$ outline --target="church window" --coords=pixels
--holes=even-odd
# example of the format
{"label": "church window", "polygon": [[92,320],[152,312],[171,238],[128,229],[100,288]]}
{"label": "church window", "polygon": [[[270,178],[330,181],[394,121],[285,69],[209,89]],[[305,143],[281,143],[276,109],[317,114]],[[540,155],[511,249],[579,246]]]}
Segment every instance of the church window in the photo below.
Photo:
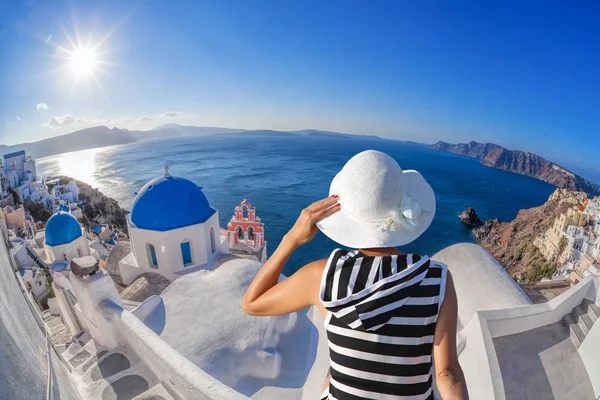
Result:
{"label": "church window", "polygon": [[249,214],[249,210],[247,206],[245,205],[243,205],[242,208],[242,218],[243,218],[247,219]]}
{"label": "church window", "polygon": [[153,245],[149,243],[146,245],[148,256],[149,264],[151,268],[158,268],[158,263],[155,249]]}
{"label": "church window", "polygon": [[237,229],[238,238],[239,240],[243,240],[245,239],[244,232],[243,228],[240,226],[238,226]]}
{"label": "church window", "polygon": [[248,240],[253,241],[255,237],[254,236],[254,229],[253,227],[249,227],[248,230]]}
{"label": "church window", "polygon": [[184,266],[188,266],[193,264],[191,249],[191,244],[189,240],[184,240],[180,245],[181,249],[182,261]]}
{"label": "church window", "polygon": [[214,253],[215,253],[216,249],[215,235],[214,231],[214,227],[211,227],[210,232],[210,236],[211,252]]}

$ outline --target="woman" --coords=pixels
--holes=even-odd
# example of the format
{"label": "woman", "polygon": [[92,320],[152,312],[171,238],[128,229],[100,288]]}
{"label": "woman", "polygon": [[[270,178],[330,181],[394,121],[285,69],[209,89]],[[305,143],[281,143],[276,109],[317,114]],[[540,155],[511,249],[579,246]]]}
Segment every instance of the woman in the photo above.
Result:
{"label": "woman", "polygon": [[[330,197],[317,202],[304,209],[293,227],[285,236],[277,249],[257,274],[243,298],[242,307],[249,315],[272,316],[294,312],[312,305],[317,306],[325,320],[330,352],[330,370],[321,399],[397,399],[424,400],[433,399],[432,352],[435,365],[435,382],[443,400],[468,398],[463,374],[456,355],[457,299],[451,276],[445,265],[416,254],[403,254],[395,248],[412,242],[430,226],[435,212],[435,196],[430,186],[417,171],[405,171],[387,154],[370,150],[358,154],[348,161],[331,183]],[[313,239],[319,229],[333,240],[345,246],[361,250],[335,250],[328,259],[318,260],[303,267],[290,277],[278,283],[279,276],[288,258],[297,248]]]}

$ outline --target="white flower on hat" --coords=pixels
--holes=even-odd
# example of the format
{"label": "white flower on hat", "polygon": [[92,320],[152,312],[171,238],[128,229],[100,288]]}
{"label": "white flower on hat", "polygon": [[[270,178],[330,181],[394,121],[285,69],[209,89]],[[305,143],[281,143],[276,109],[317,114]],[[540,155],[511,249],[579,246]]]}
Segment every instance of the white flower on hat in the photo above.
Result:
{"label": "white flower on hat", "polygon": [[399,207],[391,211],[391,217],[385,220],[382,226],[383,230],[387,230],[396,231],[397,227],[401,227],[408,231],[415,231],[418,227],[419,219],[423,211],[419,205],[412,200],[411,196],[405,194]]}

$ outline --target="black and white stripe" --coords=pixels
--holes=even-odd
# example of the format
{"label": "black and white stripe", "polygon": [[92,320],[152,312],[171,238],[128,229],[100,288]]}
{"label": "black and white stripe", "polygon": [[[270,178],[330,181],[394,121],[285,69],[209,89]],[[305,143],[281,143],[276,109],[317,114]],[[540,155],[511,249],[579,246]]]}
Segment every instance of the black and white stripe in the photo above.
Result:
{"label": "black and white stripe", "polygon": [[357,250],[349,251],[337,249],[331,254],[321,281],[321,300],[328,311],[325,323],[329,342],[331,379],[329,388],[320,398],[330,400],[386,399],[401,400],[432,400],[432,360],[433,338],[439,309],[444,296],[446,273],[445,265],[418,255],[365,256]]}

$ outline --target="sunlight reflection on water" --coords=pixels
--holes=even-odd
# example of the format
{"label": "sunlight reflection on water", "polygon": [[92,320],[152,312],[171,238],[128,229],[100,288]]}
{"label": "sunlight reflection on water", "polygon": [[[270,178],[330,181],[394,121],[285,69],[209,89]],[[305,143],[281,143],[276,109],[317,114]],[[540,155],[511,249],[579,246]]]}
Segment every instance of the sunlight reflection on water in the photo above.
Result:
{"label": "sunlight reflection on water", "polygon": [[65,175],[87,183],[95,187],[98,185],[96,177],[97,173],[96,164],[98,158],[103,156],[107,149],[100,148],[61,154],[44,158],[42,163],[46,168],[42,171],[45,175],[50,176]]}

